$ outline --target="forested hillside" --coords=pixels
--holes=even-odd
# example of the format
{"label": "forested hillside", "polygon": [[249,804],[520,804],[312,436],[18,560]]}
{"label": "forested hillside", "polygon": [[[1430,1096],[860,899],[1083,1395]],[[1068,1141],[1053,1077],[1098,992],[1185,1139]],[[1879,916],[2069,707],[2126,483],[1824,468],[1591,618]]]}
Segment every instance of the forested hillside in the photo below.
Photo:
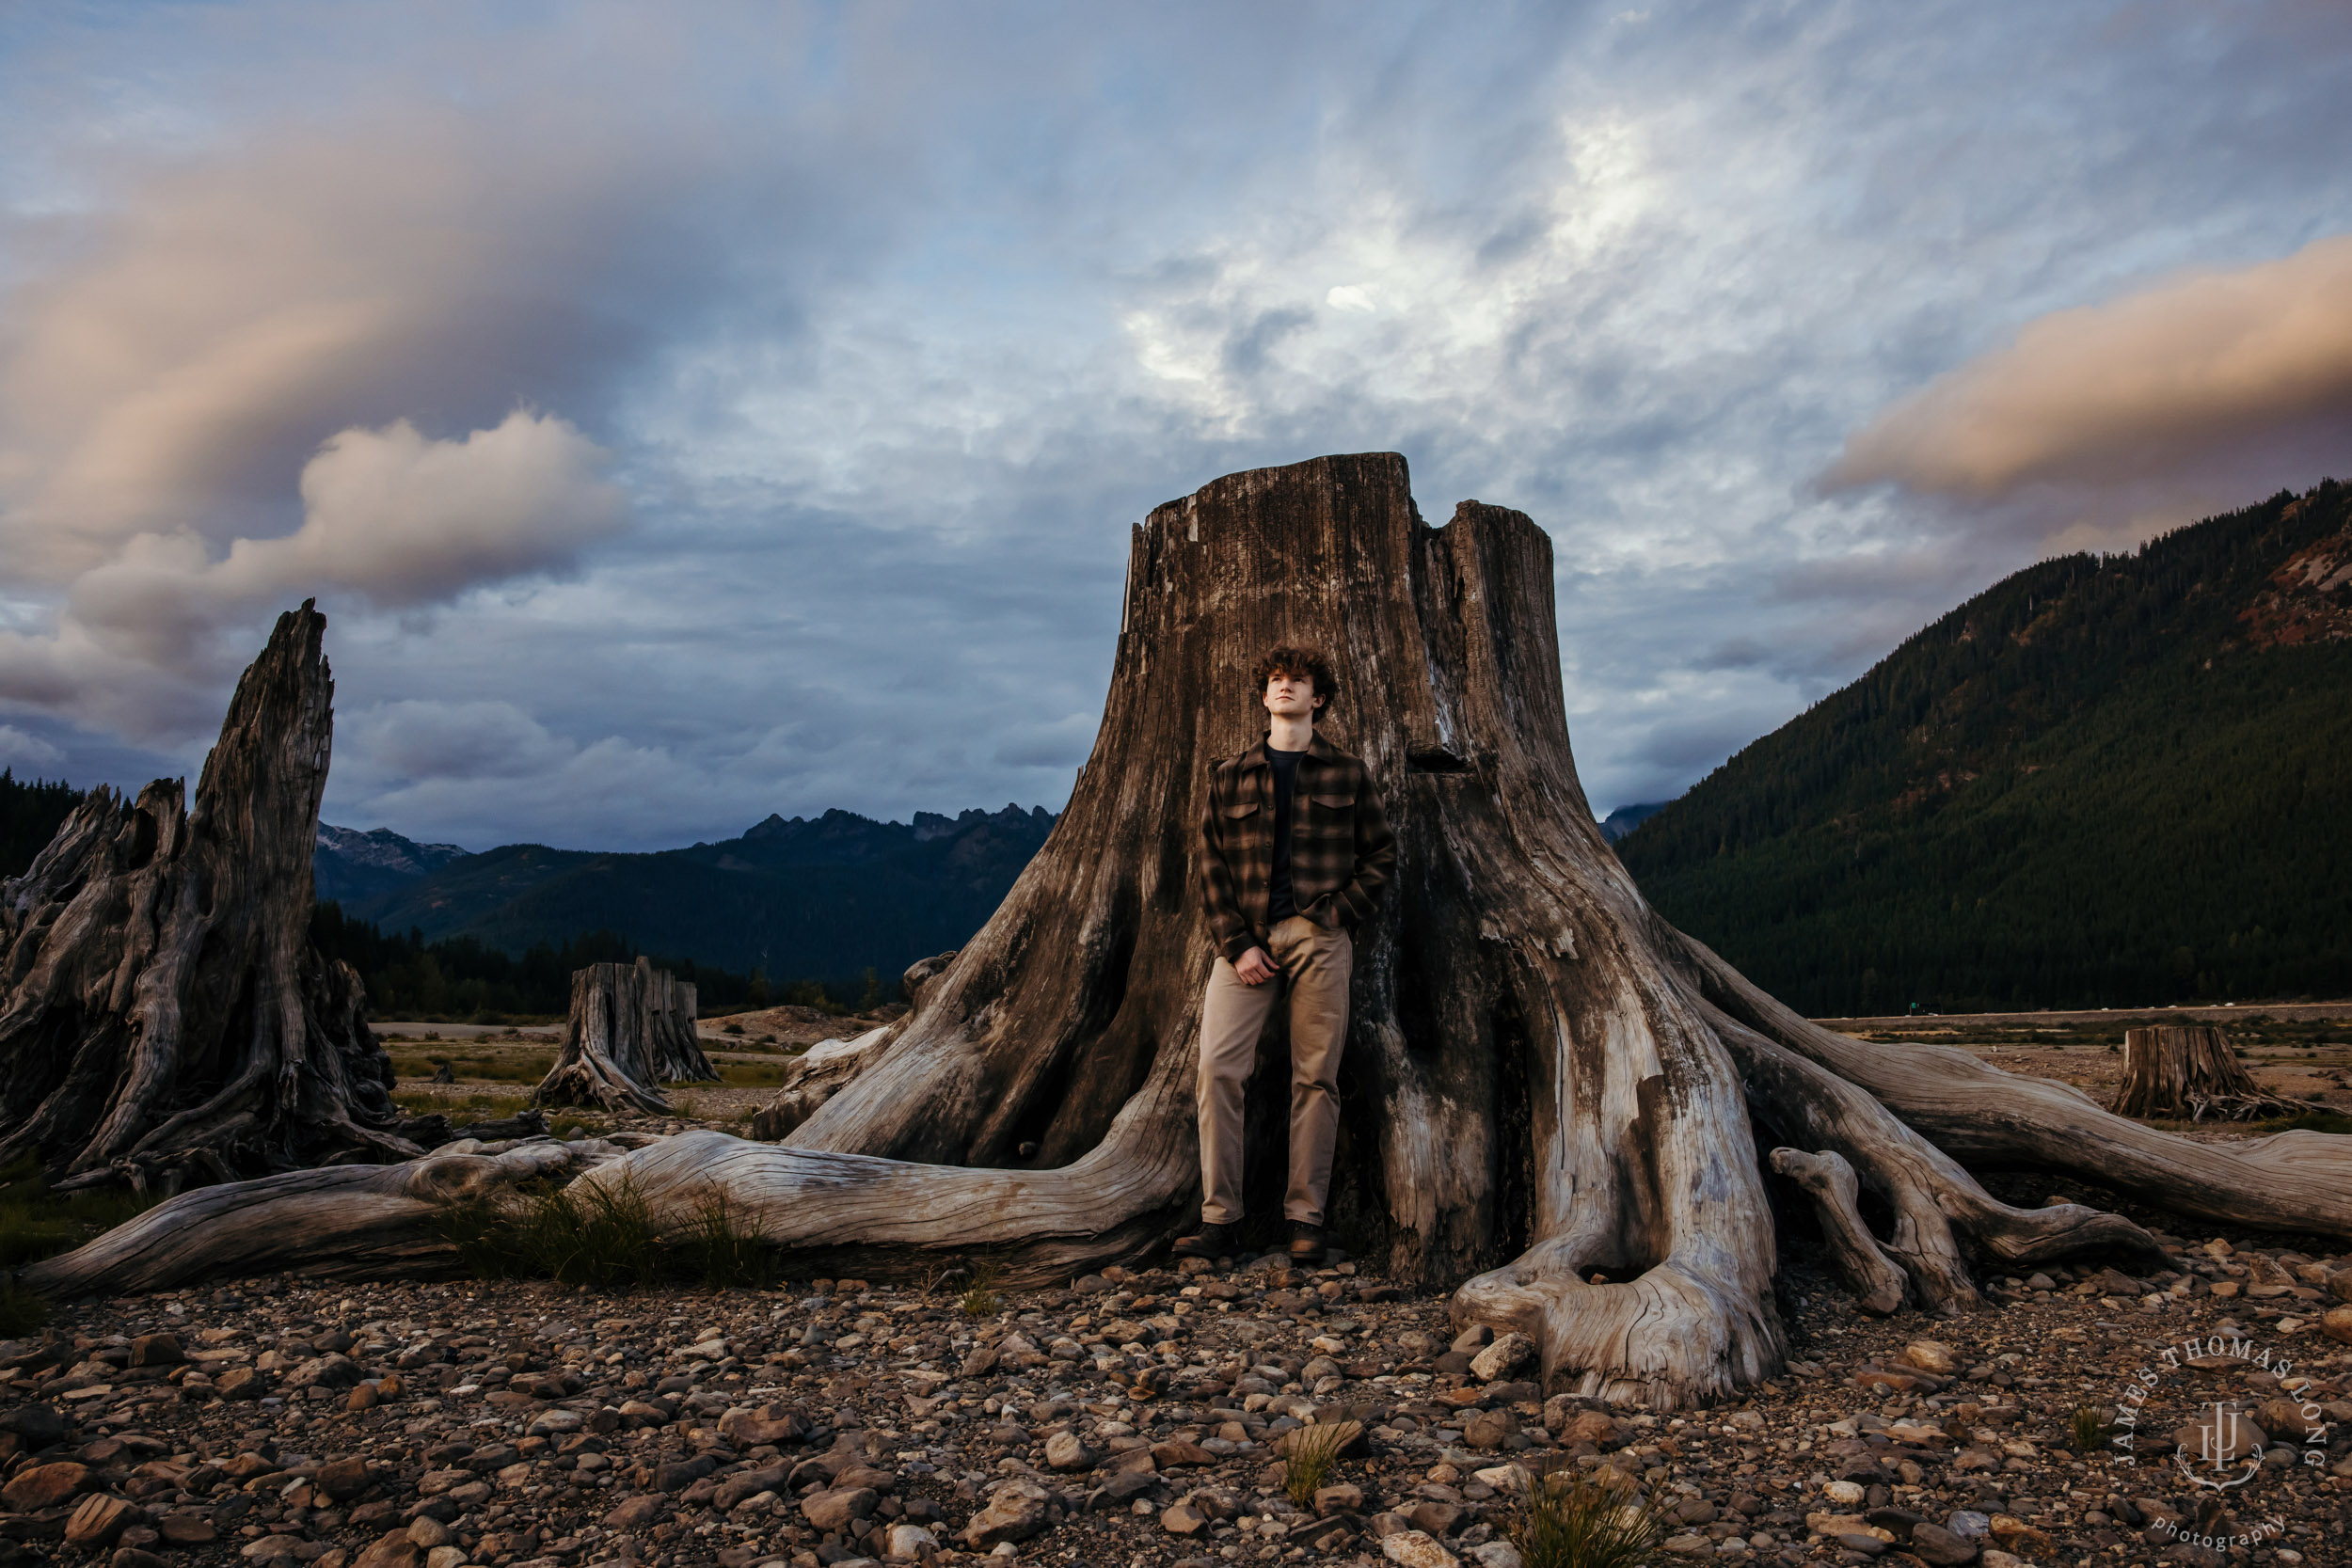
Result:
{"label": "forested hillside", "polygon": [[1817,1016],[2031,1006],[2096,1006],[2352,994],[2352,488],[2332,483],[2176,531],[2126,556],[2066,556],[2015,574],[1910,639],[1867,674],[1738,755],[1626,838],[1617,850],[1659,909],[1780,997]]}
{"label": "forested hillside", "polygon": [[814,818],[770,817],[736,839],[652,853],[590,852],[518,844],[452,859],[381,894],[343,901],[342,912],[392,932],[417,931],[425,942],[469,937],[488,949],[519,957],[537,947],[558,948],[589,931],[617,932],[646,952],[690,956],[701,965],[759,975],[779,989],[800,980],[825,981],[838,997],[857,998],[869,967],[890,985],[914,959],[962,944],[990,916],[1053,826],[1051,814],[1009,806],[993,814],[970,809],[955,818],[919,812],[912,823],[879,822],[837,809]]}

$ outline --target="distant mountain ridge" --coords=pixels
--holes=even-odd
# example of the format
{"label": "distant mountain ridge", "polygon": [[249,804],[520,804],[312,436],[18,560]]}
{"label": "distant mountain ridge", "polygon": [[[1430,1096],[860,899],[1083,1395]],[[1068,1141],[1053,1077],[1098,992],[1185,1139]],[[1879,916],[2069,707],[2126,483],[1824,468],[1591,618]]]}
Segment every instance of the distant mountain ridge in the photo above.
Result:
{"label": "distant mountain ridge", "polygon": [[1655,906],[1774,993],[1815,1016],[2043,1006],[2097,1006],[2352,993],[2352,488],[2333,482],[2164,534],[2131,555],[2053,559],[2011,576],[1915,634],[1863,677],[1744,750],[1621,842],[1619,854]]}
{"label": "distant mountain ridge", "polygon": [[471,855],[453,845],[420,845],[384,829],[363,833],[323,826],[315,861],[320,898],[337,898],[345,912],[391,931],[420,930],[427,942],[466,936],[514,955],[599,929],[621,933],[640,948],[738,971],[760,970],[778,982],[805,978],[846,982],[872,967],[886,983],[916,958],[962,944],[988,919],[1052,829],[1055,814],[1009,805],[997,812],[917,813],[910,823],[882,822],[838,809],[809,818],[771,816],[734,839],[647,853],[580,851],[517,843]]}
{"label": "distant mountain ridge", "polygon": [[420,844],[383,827],[363,832],[321,822],[318,827],[313,863],[316,897],[347,903],[395,889],[469,853],[459,846],[448,844]]}
{"label": "distant mountain ridge", "polygon": [[1665,808],[1669,801],[1623,805],[1613,810],[1598,823],[1603,835],[1612,844],[1621,841],[1642,823]]}

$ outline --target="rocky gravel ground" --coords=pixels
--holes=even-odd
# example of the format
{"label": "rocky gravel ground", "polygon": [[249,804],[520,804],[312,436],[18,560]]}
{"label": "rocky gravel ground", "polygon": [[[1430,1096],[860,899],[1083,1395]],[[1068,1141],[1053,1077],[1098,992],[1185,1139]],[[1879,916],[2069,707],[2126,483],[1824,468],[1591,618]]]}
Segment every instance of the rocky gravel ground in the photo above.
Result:
{"label": "rocky gravel ground", "polygon": [[[1455,1331],[1441,1296],[1402,1290],[1348,1262],[1298,1274],[1272,1257],[1198,1273],[1106,1271],[1060,1290],[1008,1294],[818,1279],[771,1291],[587,1292],[534,1284],[321,1284],[279,1278],[65,1307],[47,1337],[0,1346],[0,1562],[283,1563],[326,1568],[564,1568],[606,1561],[814,1568],[869,1560],[1128,1568],[1335,1561],[1427,1568],[1518,1568],[1508,1532],[1514,1499],[1534,1475],[1608,1471],[1656,1495],[1672,1520],[1658,1560],[1780,1563],[2352,1563],[2352,1259],[2169,1236],[2167,1266],[2137,1276],[2096,1265],[2007,1280],[1979,1307],[1949,1319],[1861,1317],[1843,1290],[1800,1259],[1780,1281],[1796,1356],[1785,1376],[1705,1412],[1610,1411],[1540,1390],[1525,1341]],[[1311,1426],[1348,1445],[1319,1489],[1294,1500],[1281,1456]],[[2128,1426],[2075,1452],[2074,1412]]]}

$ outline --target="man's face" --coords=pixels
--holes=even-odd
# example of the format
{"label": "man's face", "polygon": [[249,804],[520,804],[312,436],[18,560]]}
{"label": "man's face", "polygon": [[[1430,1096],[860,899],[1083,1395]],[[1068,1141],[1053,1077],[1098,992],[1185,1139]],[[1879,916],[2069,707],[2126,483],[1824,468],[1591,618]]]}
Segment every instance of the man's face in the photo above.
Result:
{"label": "man's face", "polygon": [[1314,694],[1312,677],[1277,673],[1269,678],[1263,701],[1267,712],[1277,717],[1311,718],[1323,704]]}

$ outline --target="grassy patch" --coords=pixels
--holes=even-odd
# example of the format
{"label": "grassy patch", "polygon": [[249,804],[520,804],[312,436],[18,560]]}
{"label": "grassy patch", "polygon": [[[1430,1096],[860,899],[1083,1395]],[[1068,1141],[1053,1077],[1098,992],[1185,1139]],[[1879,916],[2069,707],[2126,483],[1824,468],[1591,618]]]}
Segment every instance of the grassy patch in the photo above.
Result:
{"label": "grassy patch", "polygon": [[457,1078],[482,1081],[535,1084],[544,1078],[556,1060],[557,1053],[550,1049],[513,1049],[501,1051],[437,1052],[397,1050],[390,1052],[396,1075],[405,1079],[430,1078],[439,1067],[449,1066]]}
{"label": "grassy patch", "polygon": [[2337,1113],[2313,1113],[2245,1124],[2248,1131],[2265,1132],[2302,1130],[2339,1134],[2352,1134],[2352,1116]]}
{"label": "grassy patch", "polygon": [[1555,1473],[1533,1480],[1527,1496],[1512,1509],[1505,1530],[1527,1568],[1634,1568],[1646,1562],[1670,1533],[1662,1487],[1653,1488],[1646,1500],[1638,1500],[1613,1486],[1584,1477]]}
{"label": "grassy patch", "polygon": [[585,1285],[607,1290],[648,1286],[660,1275],[660,1241],[646,1204],[632,1183],[626,1180],[612,1185],[583,1182],[529,1187],[506,1198],[486,1197],[452,1202],[437,1216],[436,1228],[474,1277],[486,1279],[545,1277],[568,1286]]}
{"label": "grassy patch", "polygon": [[777,1281],[782,1269],[775,1249],[766,1243],[744,1212],[731,1205],[725,1195],[714,1186],[697,1206],[686,1234],[675,1248],[677,1270],[711,1288],[770,1288]]}
{"label": "grassy patch", "polygon": [[730,1087],[759,1086],[771,1086],[779,1085],[784,1081],[786,1063],[726,1061],[717,1064],[721,1083]]}
{"label": "grassy patch", "polygon": [[49,1191],[36,1160],[28,1156],[0,1174],[0,1268],[12,1268],[70,1250],[144,1212],[159,1199],[139,1196],[119,1186],[59,1196]]}
{"label": "grassy patch", "polygon": [[405,1090],[394,1093],[394,1102],[411,1115],[443,1114],[458,1126],[473,1122],[503,1119],[517,1115],[532,1102],[528,1095],[503,1095],[479,1092],[469,1094],[437,1094],[422,1090]]}
{"label": "grassy patch", "polygon": [[780,1260],[743,1214],[715,1189],[696,1205],[683,1230],[665,1241],[642,1194],[626,1179],[616,1183],[580,1181],[533,1185],[508,1196],[460,1200],[444,1205],[434,1221],[437,1234],[453,1247],[466,1272],[480,1279],[545,1278],[565,1285],[614,1291],[646,1288],[666,1277],[719,1288],[772,1285],[781,1274]]}

